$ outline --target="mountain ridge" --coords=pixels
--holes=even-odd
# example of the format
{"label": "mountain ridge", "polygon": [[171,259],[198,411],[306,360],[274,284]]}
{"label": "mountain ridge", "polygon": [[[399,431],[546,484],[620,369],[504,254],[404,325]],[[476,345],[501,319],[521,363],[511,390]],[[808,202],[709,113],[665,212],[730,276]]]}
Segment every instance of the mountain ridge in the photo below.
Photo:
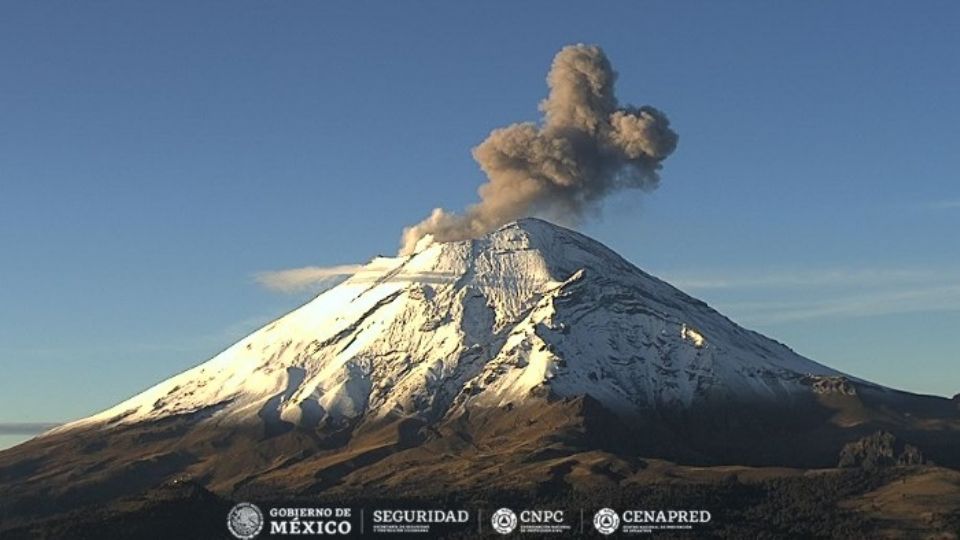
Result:
{"label": "mountain ridge", "polygon": [[[650,406],[691,405],[696,392],[720,391],[722,386],[736,397],[757,398],[766,392],[783,398],[798,388],[782,379],[843,374],[801,357],[787,347],[742,328],[706,305],[630,264],[605,246],[577,233],[533,218],[510,223],[479,239],[448,243],[421,242],[422,248],[407,257],[377,258],[349,279],[287,315],[272,322],[209,360],[97,415],[57,428],[61,432],[85,425],[146,421],[218,406],[237,423],[249,422],[252,405],[266,424],[286,422],[309,428],[322,420],[341,421],[364,415],[382,416],[394,412],[444,416],[452,403],[499,406],[547,383],[562,396],[590,394],[612,409],[625,412]],[[568,359],[549,351],[561,347],[572,349],[565,356],[583,358],[605,348],[606,359],[597,359],[586,373],[572,368]],[[563,336],[590,322],[592,332],[606,332],[607,346],[590,336]],[[603,312],[593,313],[577,300],[578,295],[608,303]],[[618,368],[646,369],[647,385]],[[620,392],[617,396],[607,384],[597,384],[608,373]],[[646,328],[632,334],[630,325],[642,321]],[[729,371],[730,355],[739,363],[736,374]],[[683,382],[677,369],[698,380]],[[607,327],[615,323],[619,337]],[[650,362],[652,367],[631,365]],[[761,377],[760,385],[748,380]],[[502,379],[496,386],[485,382]]]}
{"label": "mountain ridge", "polygon": [[98,414],[60,427],[0,454],[0,517],[22,522],[117,500],[176,482],[191,481],[220,497],[267,498],[281,496],[363,497],[376,485],[401,493],[412,490],[527,490],[552,493],[644,477],[645,460],[657,459],[695,466],[834,467],[844,446],[881,429],[916,447],[936,463],[960,468],[960,409],[949,399],[905,393],[858,379],[798,355],[786,346],[739,326],[706,304],[644,272],[593,239],[540,220],[526,218],[475,240],[444,243],[423,240],[411,256],[376,258],[356,275],[240,340],[212,358]]}

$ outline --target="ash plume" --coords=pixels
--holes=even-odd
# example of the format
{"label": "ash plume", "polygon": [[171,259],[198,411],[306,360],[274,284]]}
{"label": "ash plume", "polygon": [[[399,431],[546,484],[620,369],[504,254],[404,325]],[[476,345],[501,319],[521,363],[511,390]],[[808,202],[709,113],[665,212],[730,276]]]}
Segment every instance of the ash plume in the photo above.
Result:
{"label": "ash plume", "polygon": [[665,114],[650,106],[620,107],[614,93],[614,83],[617,75],[601,48],[581,44],[564,47],[555,57],[547,79],[549,95],[539,106],[544,118],[541,125],[525,122],[494,130],[472,153],[489,180],[479,188],[480,202],[468,207],[463,214],[453,214],[437,207],[425,220],[404,230],[400,255],[412,253],[418,241],[428,234],[438,241],[454,241],[472,238],[487,233],[510,221],[533,214],[542,215],[565,224],[577,224],[587,212],[597,209],[605,196],[622,189],[654,190],[659,182],[660,163],[675,150],[678,139]]}

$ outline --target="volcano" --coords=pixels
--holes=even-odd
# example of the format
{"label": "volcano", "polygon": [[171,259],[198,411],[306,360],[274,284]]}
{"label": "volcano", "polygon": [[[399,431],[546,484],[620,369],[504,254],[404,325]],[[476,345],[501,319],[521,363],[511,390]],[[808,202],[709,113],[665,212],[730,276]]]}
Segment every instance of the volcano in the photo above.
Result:
{"label": "volcano", "polygon": [[695,466],[833,468],[844,446],[880,429],[909,442],[938,464],[960,467],[960,409],[948,399],[902,392],[850,376],[799,355],[785,345],[741,327],[702,302],[644,272],[591,238],[537,219],[523,219],[474,240],[443,243],[424,238],[409,256],[376,258],[349,279],[253,333],[207,361],[101,413],[61,426],[0,455],[0,518],[21,523],[131,496],[175,482],[199,486],[207,494],[233,498],[277,495],[342,496],[379,490],[452,492],[479,488],[560,490],[579,485],[617,485],[643,469],[639,457]]}

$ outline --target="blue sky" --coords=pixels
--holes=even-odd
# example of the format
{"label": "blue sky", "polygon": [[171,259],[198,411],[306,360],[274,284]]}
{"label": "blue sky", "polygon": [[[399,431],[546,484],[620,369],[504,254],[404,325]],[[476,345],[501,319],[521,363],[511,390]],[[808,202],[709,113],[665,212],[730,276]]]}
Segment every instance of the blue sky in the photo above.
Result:
{"label": "blue sky", "polygon": [[618,197],[582,229],[648,271],[666,278],[734,318],[825,364],[881,383],[917,392],[951,395],[960,391],[960,238],[960,132],[958,3],[857,2],[609,2],[598,8],[583,2],[280,2],[9,2],[0,9],[0,122],[0,444],[4,423],[63,421],[96,412],[215,354],[248,331],[307,300],[309,293],[281,294],[259,287],[253,276],[265,270],[355,263],[396,250],[400,232],[438,205],[455,211],[474,201],[483,177],[469,153],[494,128],[539,117],[535,106],[546,94],[544,78],[554,53],[567,43],[601,44],[620,74],[616,91],[622,102],[656,105],[668,114],[681,139],[677,151],[666,161],[659,191]]}

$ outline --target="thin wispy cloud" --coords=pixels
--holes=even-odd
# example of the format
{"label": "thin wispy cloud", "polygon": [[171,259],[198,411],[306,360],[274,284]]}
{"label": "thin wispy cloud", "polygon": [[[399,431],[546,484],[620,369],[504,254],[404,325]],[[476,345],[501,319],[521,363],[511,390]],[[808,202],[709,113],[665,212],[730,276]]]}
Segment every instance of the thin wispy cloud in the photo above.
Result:
{"label": "thin wispy cloud", "polygon": [[734,272],[712,273],[697,275],[664,275],[667,280],[682,289],[699,294],[719,309],[745,324],[772,324],[826,318],[855,318],[904,313],[935,312],[960,310],[960,269],[906,268],[827,268],[799,271],[773,271],[768,273]]}
{"label": "thin wispy cloud", "polygon": [[843,318],[926,312],[953,311],[960,311],[960,283],[949,285],[877,292],[875,293],[826,298],[807,301],[735,302],[723,304],[723,309],[732,313],[740,313],[739,320],[748,323],[780,323],[825,318]]}
{"label": "thin wispy cloud", "polygon": [[697,275],[667,274],[667,280],[679,288],[689,290],[758,288],[790,288],[854,286],[861,287],[872,287],[895,284],[928,282],[942,276],[942,272],[929,269],[913,268],[871,269],[841,268],[798,271],[779,270],[766,273],[736,272]]}
{"label": "thin wispy cloud", "polygon": [[268,289],[284,293],[292,293],[306,291],[317,293],[335,286],[349,278],[353,284],[396,282],[413,282],[438,284],[454,282],[457,277],[456,273],[439,271],[404,271],[396,265],[398,259],[384,258],[365,265],[345,265],[326,267],[314,266],[258,273],[254,278],[257,282]]}
{"label": "thin wispy cloud", "polygon": [[255,275],[255,281],[270,290],[287,293],[299,292],[313,289],[325,285],[329,286],[332,281],[340,280],[356,273],[362,269],[364,265],[348,264],[328,267],[312,266],[281,270],[261,272]]}
{"label": "thin wispy cloud", "polygon": [[929,206],[934,209],[943,210],[960,209],[960,197],[955,199],[948,199],[932,202]]}
{"label": "thin wispy cloud", "polygon": [[[960,271],[917,267],[887,268],[860,268],[843,267],[806,270],[778,270],[765,273],[731,271],[696,275],[660,273],[666,280],[684,291],[721,294],[729,298],[711,302],[743,323],[754,324],[770,324],[824,318],[866,317],[890,314],[960,310]],[[363,270],[363,265],[341,265],[326,267],[313,266],[259,273],[256,277],[257,282],[271,290],[288,293],[329,287]],[[764,301],[739,301],[728,297],[732,295],[747,297],[763,295]]]}
{"label": "thin wispy cloud", "polygon": [[0,422],[0,435],[33,435],[41,433],[60,425],[60,423],[46,422]]}

